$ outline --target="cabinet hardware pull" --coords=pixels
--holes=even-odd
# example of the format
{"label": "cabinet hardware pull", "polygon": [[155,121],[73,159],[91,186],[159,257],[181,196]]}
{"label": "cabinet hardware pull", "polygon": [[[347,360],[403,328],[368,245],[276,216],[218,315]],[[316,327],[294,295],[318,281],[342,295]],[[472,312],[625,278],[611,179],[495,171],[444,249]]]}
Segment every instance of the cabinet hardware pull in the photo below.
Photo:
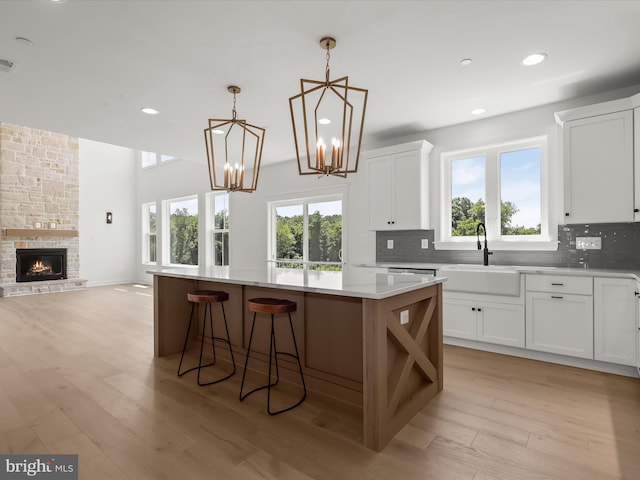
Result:
{"label": "cabinet hardware pull", "polygon": [[636,208],[634,208],[634,213],[636,213],[640,212],[640,209]]}
{"label": "cabinet hardware pull", "polygon": [[551,283],[552,286],[562,286],[565,284],[561,283]]}
{"label": "cabinet hardware pull", "polygon": [[563,296],[557,296],[551,295],[551,298],[556,299],[563,299]]}
{"label": "cabinet hardware pull", "polygon": [[570,216],[570,213],[569,212],[565,212],[565,216]]}
{"label": "cabinet hardware pull", "polygon": [[477,311],[480,312],[483,310],[480,308],[478,308]]}
{"label": "cabinet hardware pull", "polygon": [[472,307],[472,311],[476,311],[476,308],[474,307]]}

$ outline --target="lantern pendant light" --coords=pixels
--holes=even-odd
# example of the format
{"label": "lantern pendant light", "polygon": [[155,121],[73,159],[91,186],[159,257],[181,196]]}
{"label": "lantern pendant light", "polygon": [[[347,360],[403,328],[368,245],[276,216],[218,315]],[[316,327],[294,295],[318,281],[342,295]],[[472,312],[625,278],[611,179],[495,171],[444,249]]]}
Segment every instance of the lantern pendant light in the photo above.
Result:
{"label": "lantern pendant light", "polygon": [[348,173],[357,173],[367,101],[368,90],[349,86],[347,76],[330,81],[330,50],[336,46],[336,39],[329,37],[324,37],[319,44],[326,52],[325,80],[321,81],[304,79],[300,79],[300,92],[289,99],[297,161],[300,175],[338,176],[346,177]]}
{"label": "lantern pendant light", "polygon": [[236,96],[242,90],[236,86],[229,86],[227,90],[233,94],[233,107],[231,119],[208,119],[208,127],[204,131],[210,182],[212,190],[225,190],[229,192],[253,192],[257,187],[260,166],[264,139],[265,129],[248,123],[244,120],[238,119],[236,109]]}

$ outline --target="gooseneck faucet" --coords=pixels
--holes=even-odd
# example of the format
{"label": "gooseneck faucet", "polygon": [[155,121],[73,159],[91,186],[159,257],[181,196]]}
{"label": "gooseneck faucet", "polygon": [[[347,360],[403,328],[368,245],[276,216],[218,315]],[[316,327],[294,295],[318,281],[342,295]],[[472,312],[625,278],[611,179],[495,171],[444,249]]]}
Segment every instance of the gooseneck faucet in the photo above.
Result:
{"label": "gooseneck faucet", "polygon": [[[484,223],[479,223],[476,230],[477,238],[477,250],[483,249],[483,265],[488,267],[489,261],[489,256],[494,253],[488,250],[488,246],[486,232],[486,227]],[[484,248],[483,248],[479,237],[481,227],[484,234]]]}

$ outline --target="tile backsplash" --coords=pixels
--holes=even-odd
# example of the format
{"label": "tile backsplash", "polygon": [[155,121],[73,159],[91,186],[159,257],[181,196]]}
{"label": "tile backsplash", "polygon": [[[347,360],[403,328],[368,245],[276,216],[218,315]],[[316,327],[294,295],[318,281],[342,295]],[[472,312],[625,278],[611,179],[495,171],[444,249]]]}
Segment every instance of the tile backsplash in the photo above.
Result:
{"label": "tile backsplash", "polygon": [[[640,223],[610,223],[601,224],[559,225],[558,230],[559,247],[557,251],[495,251],[490,258],[490,263],[497,265],[517,265],[554,266],[584,268],[597,268],[623,270],[640,270]],[[376,259],[378,263],[393,262],[422,263],[482,263],[482,252],[474,250],[438,250],[433,248],[434,230],[413,230],[409,231],[376,231]],[[601,237],[602,246],[601,250],[590,250],[576,249],[576,237]],[[422,249],[421,245],[423,239],[428,239],[428,249]],[[387,249],[387,240],[393,240],[393,249]]]}

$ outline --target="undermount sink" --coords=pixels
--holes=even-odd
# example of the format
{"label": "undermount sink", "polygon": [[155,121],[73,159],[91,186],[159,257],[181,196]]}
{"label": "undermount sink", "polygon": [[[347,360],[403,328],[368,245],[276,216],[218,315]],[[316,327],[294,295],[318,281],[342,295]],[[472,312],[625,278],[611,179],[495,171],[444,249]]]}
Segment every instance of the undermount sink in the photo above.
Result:
{"label": "undermount sink", "polygon": [[449,279],[443,285],[444,290],[472,293],[498,295],[519,296],[521,276],[517,266],[493,265],[486,266],[482,265],[464,264],[457,265],[448,265],[441,268],[439,274]]}

